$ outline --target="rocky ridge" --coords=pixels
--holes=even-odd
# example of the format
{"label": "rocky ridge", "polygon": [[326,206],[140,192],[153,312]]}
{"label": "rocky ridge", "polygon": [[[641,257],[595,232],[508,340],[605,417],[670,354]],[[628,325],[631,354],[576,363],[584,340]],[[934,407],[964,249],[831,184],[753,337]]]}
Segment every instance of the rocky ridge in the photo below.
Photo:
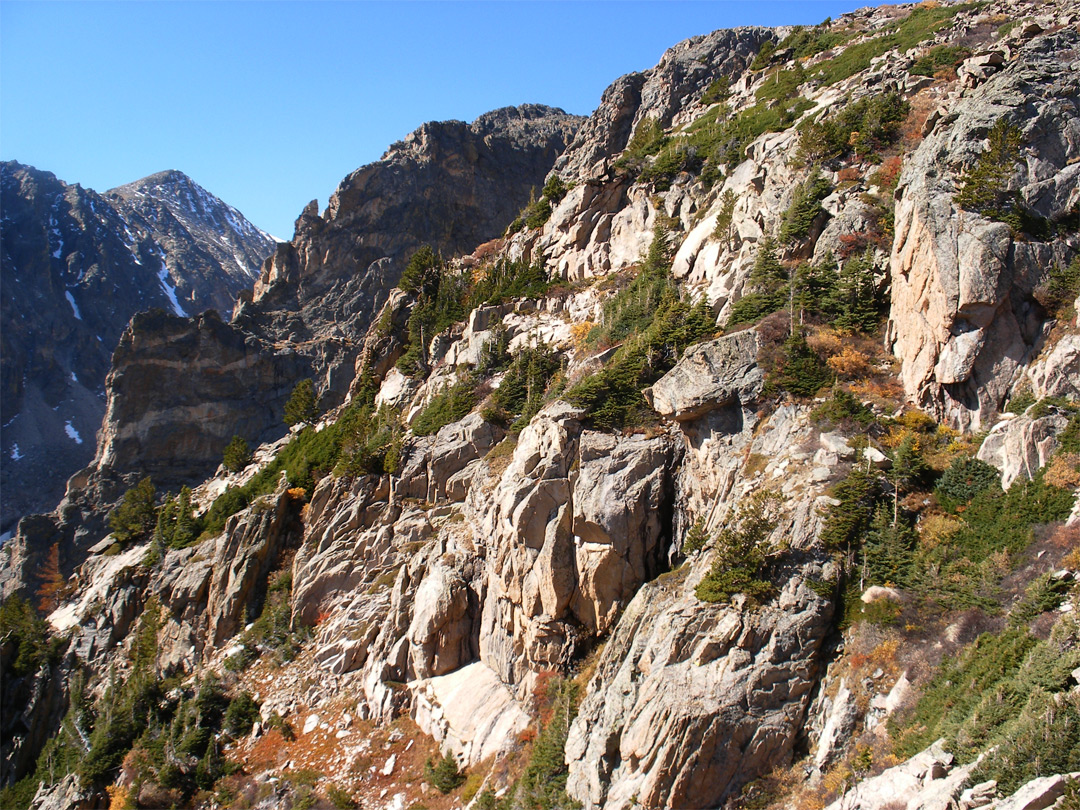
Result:
{"label": "rocky ridge", "polygon": [[261,262],[271,252],[274,242],[231,208],[179,172],[164,172],[104,193],[65,184],[50,173],[9,161],[1,166],[4,223],[2,239],[3,322],[2,387],[4,400],[2,528],[7,531],[20,516],[53,506],[63,493],[66,479],[94,459],[97,432],[105,411],[104,390],[111,359],[124,327],[135,313],[156,308],[183,316],[214,309],[228,317],[238,294],[249,288]]}
{"label": "rocky ridge", "polygon": [[[851,37],[802,61],[806,120],[890,90],[909,100],[908,136],[893,147],[904,165],[893,196],[881,193],[879,168],[854,154],[822,168],[831,186],[804,237],[782,247],[784,259],[822,261],[854,244],[892,295],[886,334],[836,333],[809,314],[802,326],[850,399],[792,394],[778,364],[799,316],[785,311],[676,350],[635,404],[651,413],[620,431],[607,429],[575,385],[623,364],[644,333],[606,345],[588,341],[649,268],[657,227],[671,235],[670,272],[688,299],[705,300],[720,325],[756,290],[755,266],[812,170],[792,159],[802,137],[794,127],[753,136],[710,186],[691,163],[661,188],[621,158],[641,123],[655,119],[671,138],[715,107],[702,99],[718,79],[728,79],[731,109],[745,108],[798,57],[781,48],[762,69],[749,69],[763,47],[798,32],[743,28],[676,45],[652,71],[618,80],[554,166],[567,188],[546,221],[465,255],[443,272],[490,270],[496,259],[537,261],[564,283],[542,295],[483,304],[425,343],[425,374],[398,370],[417,294],[389,288],[388,264],[370,263],[343,285],[322,248],[368,238],[347,188],[375,182],[360,169],[321,216],[311,205],[232,324],[161,319],[128,332],[125,361],[114,366],[109,464],[86,479],[105,495],[106,467],[171,474],[154,463],[160,448],[213,458],[173,426],[236,408],[236,419],[269,419],[288,385],[310,367],[285,369],[261,337],[286,323],[326,360],[339,346],[319,325],[313,294],[385,296],[383,308],[341,318],[357,353],[318,382],[333,408],[294,438],[262,447],[243,472],[220,470],[191,493],[199,512],[313,436],[329,436],[369,395],[415,428],[395,435],[381,469],[343,466],[301,490],[288,469],[197,546],[165,549],[155,563],[144,540],[106,558],[102,542],[79,570],[75,596],[49,617],[70,634],[65,666],[132,667],[136,621],[158,615],[156,672],[181,676],[217,672],[236,694],[247,689],[262,705],[251,737],[217,736],[227,756],[248,768],[237,788],[252,803],[294,802],[308,796],[296,770],[319,768],[366,807],[465,806],[464,790],[436,795],[409,749],[448,753],[475,778],[474,804],[525,803],[536,752],[555,748],[543,806],[655,807],[830,805],[837,808],[1062,806],[1073,760],[1009,786],[981,779],[994,751],[964,748],[978,726],[899,756],[919,729],[909,722],[942,662],[970,660],[978,632],[1033,645],[1056,717],[1072,717],[1076,702],[1076,543],[1075,380],[1075,315],[1040,304],[1047,273],[1075,257],[1075,233],[1060,230],[1042,241],[966,211],[951,217],[955,189],[993,120],[1062,122],[1026,130],[1027,172],[1046,181],[1046,207],[1028,180],[1010,180],[1046,219],[1066,214],[1076,191],[1070,160],[1076,94],[1067,75],[1080,14],[1074,2],[1040,6],[1007,0],[956,11],[911,49],[884,51],[862,69],[831,83],[812,77],[839,53],[938,5],[860,10],[818,30]],[[867,573],[869,532],[859,553],[835,538],[837,511],[860,502],[845,489],[863,473],[883,489],[873,515],[910,518],[919,554],[962,547],[966,509],[950,510],[941,489],[917,480],[977,454],[1003,485],[1057,481],[1061,502],[1040,501],[1037,532],[1004,555],[994,550],[993,605],[956,607],[933,574],[951,558],[934,558],[923,579]],[[270,394],[253,407],[226,389],[156,403],[177,412],[151,425],[123,394],[143,373],[181,357],[212,373],[217,365],[241,368]],[[515,385],[515,366],[484,367],[498,342],[539,364],[544,345],[558,356],[545,402],[519,426],[493,408],[498,390]],[[756,532],[761,559],[744,592],[706,598],[740,562],[730,549]],[[451,386],[469,386],[477,398],[468,414],[422,436],[419,425]],[[438,152],[436,125],[393,147],[386,160],[458,164],[461,155]],[[965,377],[954,363],[957,314],[984,316]],[[932,48],[962,43],[970,53],[935,78],[910,71]],[[37,807],[72,798],[77,782],[41,791]],[[895,218],[895,238],[877,231],[881,197]],[[1028,689],[1025,658],[1016,681],[988,683],[987,689]],[[734,196],[728,228],[716,231],[726,191]],[[134,792],[151,786],[121,771],[118,785]],[[918,451],[937,468],[903,472]],[[294,634],[287,644],[264,629],[270,621]],[[1038,582],[1057,595],[1030,607]],[[82,547],[105,534],[83,525]],[[72,501],[62,526],[83,520]],[[14,548],[30,548],[29,523]]]}

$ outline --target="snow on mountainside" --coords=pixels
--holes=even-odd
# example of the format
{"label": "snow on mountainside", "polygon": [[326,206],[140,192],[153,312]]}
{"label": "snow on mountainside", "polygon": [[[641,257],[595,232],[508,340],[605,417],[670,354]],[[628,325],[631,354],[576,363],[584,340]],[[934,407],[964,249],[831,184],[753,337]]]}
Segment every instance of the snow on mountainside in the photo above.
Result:
{"label": "snow on mountainside", "polygon": [[3,451],[0,523],[8,528],[19,516],[52,505],[61,496],[66,479],[93,459],[96,435],[104,410],[104,384],[113,351],[131,315],[156,307],[181,316],[215,309],[228,316],[238,295],[251,287],[263,260],[273,250],[274,240],[230,207],[178,171],[163,172],[103,194],[62,182],[50,173],[9,161],[1,166],[2,214],[3,349],[0,366],[3,388]]}

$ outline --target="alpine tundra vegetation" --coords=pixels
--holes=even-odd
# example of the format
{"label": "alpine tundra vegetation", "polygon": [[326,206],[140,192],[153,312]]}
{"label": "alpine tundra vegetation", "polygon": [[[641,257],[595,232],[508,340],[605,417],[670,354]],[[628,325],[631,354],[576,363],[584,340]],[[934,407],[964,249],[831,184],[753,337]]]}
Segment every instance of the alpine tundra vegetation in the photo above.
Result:
{"label": "alpine tundra vegetation", "polygon": [[[622,810],[633,808],[1027,809],[1080,807],[1080,3],[1075,0],[928,2],[862,9],[809,27],[724,29],[674,45],[653,68],[616,79],[588,119],[536,104],[492,111],[471,122],[427,123],[342,181],[322,212],[310,203],[226,318],[151,301],[128,321],[110,363],[94,462],[73,476],[54,512],[24,517],[0,554],[3,806],[42,809],[115,807]],[[4,168],[6,218],[11,184],[54,185],[74,217],[87,194],[20,166]],[[120,211],[149,203],[149,187],[121,187],[110,198]],[[5,334],[8,266],[42,257],[11,248],[4,228]]]}

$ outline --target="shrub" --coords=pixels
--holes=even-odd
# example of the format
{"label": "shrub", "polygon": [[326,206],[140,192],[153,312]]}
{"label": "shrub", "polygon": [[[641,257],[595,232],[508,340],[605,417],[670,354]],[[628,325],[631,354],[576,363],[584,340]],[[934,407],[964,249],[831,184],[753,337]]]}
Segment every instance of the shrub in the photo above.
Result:
{"label": "shrub", "polygon": [[553,203],[559,202],[566,194],[569,189],[558,174],[552,174],[545,184],[542,190],[542,196]]}
{"label": "shrub", "polygon": [[769,372],[767,381],[772,389],[781,389],[800,397],[812,397],[833,381],[832,373],[826,365],[807,343],[801,330],[796,330],[784,343],[773,368]]}
{"label": "shrub", "polygon": [[468,381],[463,381],[450,386],[446,386],[435,395],[428,404],[417,416],[411,426],[414,433],[420,436],[432,435],[444,426],[464,418],[475,406],[477,401],[473,385]]}
{"label": "shrub", "polygon": [[1076,257],[1067,267],[1055,266],[1051,267],[1046,278],[1035,291],[1035,297],[1048,312],[1056,317],[1063,319],[1070,317],[1075,300],[1080,296],[1080,257]]}
{"label": "shrub", "polygon": [[550,199],[542,197],[538,200],[533,202],[522,212],[522,216],[525,226],[531,229],[539,228],[545,224],[550,217],[553,209]]}
{"label": "shrub", "polygon": [[943,473],[938,482],[936,491],[940,500],[945,504],[953,508],[967,504],[977,495],[988,489],[995,488],[1000,489],[1000,472],[992,466],[976,458],[970,457],[953,459],[948,469]]}
{"label": "shrub", "polygon": [[512,299],[525,298],[538,298],[544,296],[551,287],[551,282],[541,264],[527,264],[523,262],[504,259],[499,259],[487,269],[469,292],[464,309],[469,310],[482,305],[496,305]]}
{"label": "shrub", "polygon": [[247,735],[251,730],[255,722],[260,719],[260,707],[249,692],[244,691],[239,695],[231,700],[223,716],[222,728],[235,738]]}
{"label": "shrub", "polygon": [[252,453],[246,441],[240,435],[234,435],[225,449],[223,459],[223,464],[228,471],[233,472],[240,472],[250,464],[252,459]]}
{"label": "shrub", "polygon": [[156,523],[155,497],[156,492],[150,477],[145,477],[133,487],[126,491],[120,504],[110,512],[108,522],[110,529],[118,541],[123,544],[150,536]]}
{"label": "shrub", "polygon": [[712,81],[703,94],[701,99],[701,103],[706,106],[718,103],[722,103],[726,101],[730,95],[730,78],[725,76]]}
{"label": "shrub", "polygon": [[304,379],[295,385],[285,406],[284,413],[284,423],[290,426],[300,423],[312,423],[318,415],[314,385],[312,379]]}
{"label": "shrub", "polygon": [[873,59],[894,48],[903,53],[929,38],[946,25],[955,14],[975,8],[977,4],[969,3],[949,6],[918,6],[905,18],[891,25],[888,33],[849,46],[835,57],[820,64],[815,71],[817,78],[827,87],[868,68]]}
{"label": "shrub", "polygon": [[832,185],[815,170],[802,182],[796,186],[790,204],[784,213],[782,219],[779,238],[781,243],[789,245],[806,239],[815,220],[824,212],[820,202],[832,192]]}
{"label": "shrub", "polygon": [[842,425],[848,422],[852,422],[864,428],[874,423],[876,419],[872,410],[861,403],[849,392],[839,387],[834,389],[829,399],[814,409],[811,413],[811,418],[818,422],[831,425]]}
{"label": "shrub", "polygon": [[716,554],[712,567],[696,588],[695,593],[701,601],[713,603],[730,601],[738,593],[745,594],[751,604],[765,602],[775,594],[775,586],[768,577],[767,567],[772,551],[768,543],[769,536],[777,524],[779,507],[783,500],[779,493],[769,490],[759,490],[737,508],[733,517],[718,534],[715,542]]}
{"label": "shrub", "polygon": [[943,68],[954,67],[958,65],[971,54],[970,49],[960,46],[939,45],[932,48],[915,62],[909,70],[909,74],[931,77]]}
{"label": "shrub", "polygon": [[688,556],[704,548],[709,540],[709,534],[705,526],[705,521],[703,517],[699,517],[690,528],[684,539],[681,550],[684,555]]}
{"label": "shrub", "polygon": [[876,154],[899,138],[901,125],[910,108],[898,93],[884,93],[870,96],[848,104],[838,111],[819,120],[809,120],[800,124],[797,157],[809,162],[833,161],[854,153],[856,157],[867,158]]}
{"label": "shrub", "polygon": [[633,161],[638,161],[647,156],[655,154],[666,144],[667,138],[659,121],[655,117],[647,116],[638,123],[638,124],[620,160]]}
{"label": "shrub", "polygon": [[825,23],[815,26],[805,27],[799,26],[779,44],[778,49],[792,49],[794,59],[805,59],[834,48],[845,43],[851,38],[852,34],[846,31],[832,31]]}
{"label": "shrub", "polygon": [[586,410],[589,418],[598,427],[617,428],[642,422],[652,415],[640,391],[673,367],[686,347],[708,335],[714,328],[712,312],[704,300],[692,307],[672,294],[663,296],[651,322],[643,332],[627,340],[600,372],[581,381],[566,393],[566,398],[573,404]]}
{"label": "shrub", "polygon": [[466,776],[459,770],[455,757],[448,751],[443,755],[426,761],[424,768],[425,777],[429,783],[443,794],[448,794],[464,783]]}

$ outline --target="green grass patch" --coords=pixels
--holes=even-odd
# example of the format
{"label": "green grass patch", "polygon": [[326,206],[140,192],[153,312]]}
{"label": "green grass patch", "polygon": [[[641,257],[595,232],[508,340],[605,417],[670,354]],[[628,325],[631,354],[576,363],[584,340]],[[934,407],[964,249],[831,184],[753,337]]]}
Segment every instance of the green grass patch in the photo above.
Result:
{"label": "green grass patch", "polygon": [[813,72],[814,76],[826,86],[832,85],[868,68],[873,59],[893,49],[902,53],[930,38],[946,26],[957,13],[974,9],[983,5],[978,3],[960,5],[932,7],[918,6],[904,19],[892,24],[888,33],[846,47],[841,53],[817,66]]}

